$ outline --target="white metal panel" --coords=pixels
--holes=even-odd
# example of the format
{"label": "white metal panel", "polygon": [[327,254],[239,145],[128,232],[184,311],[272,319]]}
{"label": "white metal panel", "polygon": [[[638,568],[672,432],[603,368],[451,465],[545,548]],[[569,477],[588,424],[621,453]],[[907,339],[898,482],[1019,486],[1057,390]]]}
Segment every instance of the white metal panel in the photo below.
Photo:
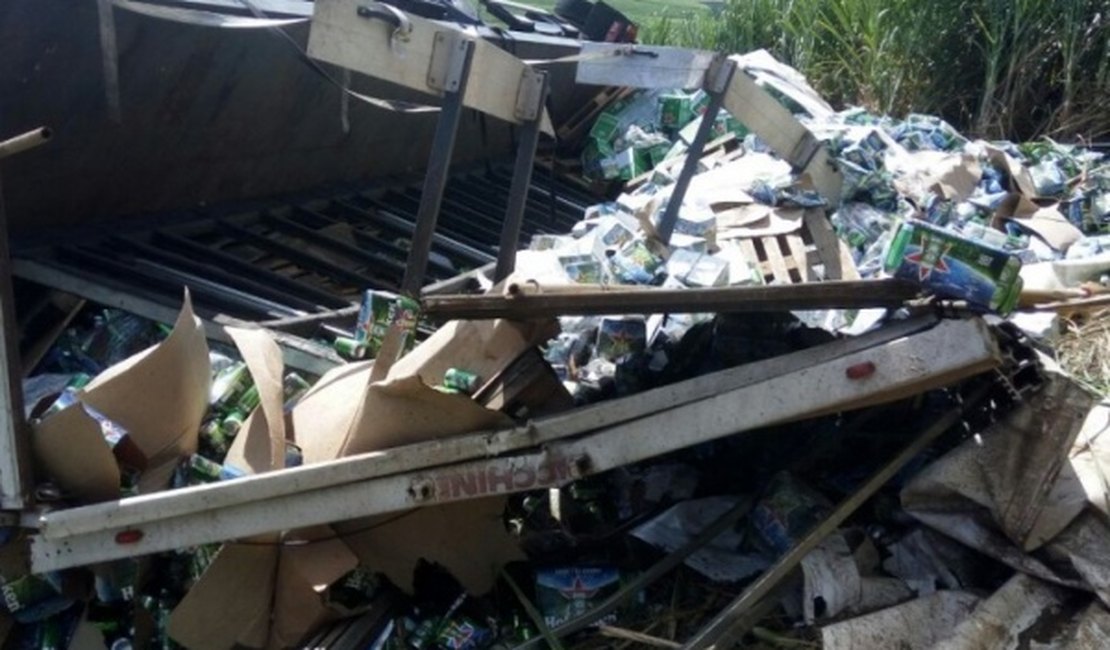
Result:
{"label": "white metal panel", "polygon": [[[122,527],[104,525],[73,534],[52,523],[67,512],[49,513],[41,519],[42,530],[32,545],[32,565],[35,571],[44,571],[241,537],[269,531],[313,525],[427,505],[526,490],[563,483],[577,476],[609,469],[738,432],[827,411],[886,401],[981,372],[998,365],[998,353],[992,338],[979,320],[947,322],[927,331],[776,376],[763,381],[600,430],[572,441],[550,443],[541,451],[494,459],[470,461],[276,496],[225,506],[194,509],[180,517],[148,511],[147,520]],[[860,380],[847,379],[846,368],[866,361],[875,365],[875,374]],[[142,531],[142,538],[130,544],[117,544],[115,534],[128,529]],[[297,473],[289,471],[272,474],[274,481],[296,483]],[[193,490],[176,497],[191,500],[217,490]],[[235,481],[213,487],[233,490]]]}
{"label": "white metal panel", "polygon": [[711,52],[670,47],[650,46],[635,46],[607,43],[583,42],[575,81],[582,84],[622,86],[641,88],[674,89],[690,89],[701,88],[713,57]]}
{"label": "white metal panel", "polygon": [[307,53],[315,58],[433,96],[443,96],[443,89],[436,83],[429,83],[429,73],[433,65],[437,34],[446,33],[474,41],[475,47],[471,69],[463,101],[464,105],[513,123],[523,122],[517,116],[517,100],[522,82],[534,83],[534,78],[538,73],[514,56],[458,27],[410,15],[406,17],[412,28],[405,38],[393,38],[394,28],[385,21],[360,17],[358,13],[359,6],[375,5],[372,0],[316,0]]}
{"label": "white metal panel", "polygon": [[[842,187],[842,178],[834,166],[825,146],[781,104],[757,83],[750,73],[738,67],[725,94],[724,107],[737,119],[766,142],[777,155],[788,162],[798,171],[808,173],[817,190],[834,206],[839,203]],[[740,67],[743,63],[743,57],[731,57]]]}

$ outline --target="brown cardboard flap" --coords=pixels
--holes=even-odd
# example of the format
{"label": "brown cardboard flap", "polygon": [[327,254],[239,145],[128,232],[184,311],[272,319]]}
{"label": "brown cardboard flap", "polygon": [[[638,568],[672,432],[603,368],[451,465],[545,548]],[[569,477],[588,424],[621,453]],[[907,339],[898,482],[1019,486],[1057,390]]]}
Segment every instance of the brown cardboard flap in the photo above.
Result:
{"label": "brown cardboard flap", "polygon": [[324,604],[322,594],[327,587],[357,566],[358,559],[342,540],[338,539],[330,527],[323,526],[301,531],[286,538],[280,553],[269,646],[275,648],[295,647],[307,633],[335,616],[335,612]]}
{"label": "brown cardboard flap", "polygon": [[[359,401],[365,392],[372,368],[372,361],[339,366],[325,374],[311,391],[301,398],[292,411],[293,426],[306,464],[321,462],[341,457],[346,436],[357,413]],[[258,457],[259,453],[256,444],[245,452],[252,457]]]}
{"label": "brown cardboard flap", "polygon": [[547,341],[558,334],[558,324],[552,319],[524,322],[500,319],[487,321],[453,321],[446,324],[414,350],[396,362],[389,372],[387,379],[418,376],[428,385],[441,384],[446,371],[453,367],[474,373],[486,380],[503,369],[527,349]]}
{"label": "brown cardboard flap", "polygon": [[503,414],[484,408],[467,396],[440,392],[429,387],[418,377],[408,377],[374,384],[367,387],[360,411],[353,422],[342,449],[343,457],[462,433],[512,426],[512,420]]}
{"label": "brown cardboard flap", "polygon": [[[167,631],[174,640],[191,650],[215,650],[230,649],[242,640],[248,640],[260,617],[269,618],[274,594],[275,570],[280,548],[275,543],[225,544],[212,563],[171,614]],[[270,539],[277,542],[276,535]]]}
{"label": "brown cardboard flap", "polygon": [[[758,205],[751,205],[718,214],[717,240],[740,238],[767,237],[787,234],[798,231],[803,226],[803,217],[805,210],[800,208],[780,208]],[[722,225],[721,216],[728,214]]]}
{"label": "brown cardboard flap", "polygon": [[[558,329],[554,320],[526,323],[499,320],[450,322],[392,367],[385,380],[370,384],[372,363],[352,364],[332,370],[293,408],[292,421],[307,464],[470,432],[509,426],[513,421],[502,413],[482,407],[467,396],[441,393],[427,384],[440,384],[448,367],[462,368],[485,378],[492,377],[513,362],[520,354],[554,335]],[[343,539],[363,563],[390,576],[398,585],[411,589],[412,572],[418,558],[426,558],[444,565],[472,592],[487,591],[496,575],[494,568],[521,555],[502,523],[503,497],[423,509],[403,516],[389,515],[332,525],[337,531],[353,533]]]}
{"label": "brown cardboard flap", "polygon": [[1083,237],[1082,231],[1075,227],[1056,206],[1037,208],[1032,214],[1024,215],[1015,214],[1012,221],[1040,237],[1053,248],[1060,251],[1064,251],[1074,243]]}
{"label": "brown cardboard flap", "polygon": [[149,475],[158,478],[158,484],[148,478],[140,484],[149,490],[164,488],[175,464],[183,457],[195,452],[199,426],[207,410],[211,369],[203,326],[193,313],[190,297],[186,291],[183,306],[170,336],[160,344],[110,368],[92,381],[82,394],[81,399],[127,430],[148,460]]}
{"label": "brown cardboard flap", "polygon": [[896,176],[895,185],[904,193],[915,195],[921,190],[932,190],[948,200],[959,201],[967,199],[974,191],[982,175],[982,169],[976,158],[970,154],[935,151],[918,151],[887,158],[887,166]]}
{"label": "brown cardboard flap", "polygon": [[[256,473],[284,467],[285,425],[283,406],[283,383],[284,367],[281,350],[269,333],[261,329],[249,329],[228,327],[226,330],[234,342],[248,369],[259,394],[260,404],[250,415],[233,443],[225,462],[250,473]],[[249,456],[245,453],[248,446],[252,452]]]}
{"label": "brown cardboard flap", "polygon": [[[140,482],[140,491],[147,492],[164,489],[179,459],[195,452],[199,426],[207,408],[210,374],[207,342],[200,322],[193,313],[189,295],[186,291],[182,308],[171,334],[166,340],[111,367],[94,379],[79,395],[81,400],[127,430],[131,438],[149,462]],[[110,451],[97,424],[75,405],[36,424],[33,431],[33,448],[50,476],[83,500],[100,500],[119,498],[119,475]]]}
{"label": "brown cardboard flap", "polygon": [[413,570],[421,558],[441,564],[472,594],[487,593],[495,582],[499,568],[509,562],[525,558],[515,540],[506,530],[502,519],[506,498],[492,497],[418,509],[401,514],[386,515],[349,521],[333,525],[355,552],[364,565],[382,571],[398,587],[411,594],[413,589]]}
{"label": "brown cardboard flap", "polygon": [[1019,192],[1030,199],[1037,196],[1036,190],[1029,171],[1019,162],[997,147],[983,143],[983,149],[987,154],[988,160],[998,168],[1006,172],[1012,181],[1011,190]]}
{"label": "brown cardboard flap", "polygon": [[120,495],[120,471],[110,448],[104,439],[99,423],[87,415],[80,404],[74,404],[33,426],[32,447],[35,456],[47,476],[56,482],[64,490],[82,501],[95,502],[118,499]]}

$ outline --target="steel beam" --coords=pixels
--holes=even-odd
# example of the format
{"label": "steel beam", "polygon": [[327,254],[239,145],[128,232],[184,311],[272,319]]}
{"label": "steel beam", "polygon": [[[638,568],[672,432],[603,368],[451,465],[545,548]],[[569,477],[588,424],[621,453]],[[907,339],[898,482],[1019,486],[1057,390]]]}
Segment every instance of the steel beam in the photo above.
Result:
{"label": "steel beam", "polygon": [[521,131],[510,189],[499,243],[497,264],[494,275],[495,282],[506,278],[514,269],[516,254],[534,165],[536,148],[539,140],[542,109],[546,100],[548,81],[545,73],[538,100],[540,108],[536,119],[526,123]]}
{"label": "steel beam", "polygon": [[[849,340],[684,382],[572,413],[536,421],[526,429],[462,436],[366,454],[361,456],[218,483],[44,514],[37,522],[40,530],[32,546],[33,569],[38,572],[288,529],[431,505],[548,487],[728,435],[842,409],[850,409],[903,398],[997,367],[1000,358],[994,340],[980,320],[945,322],[928,330],[868,347]],[[871,376],[856,378],[846,370],[864,365],[873,369]]]}
{"label": "steel beam", "polygon": [[701,156],[711,133],[717,116],[723,105],[725,97],[724,93],[731,81],[735,68],[735,63],[728,59],[718,58],[706,78],[706,91],[709,95],[710,99],[695,136],[686,154],[682,169],[672,189],[663,215],[657,227],[659,238],[664,244],[668,244],[673,233],[686,192],[693,177],[697,171]]}
{"label": "steel beam", "polygon": [[[452,65],[457,67],[457,74],[448,81],[432,145],[432,150],[425,177],[408,263],[401,285],[401,290],[410,296],[418,297],[424,281],[428,260],[446,184],[463,107],[463,98],[466,92],[471,64],[475,48],[474,42],[463,38],[452,54]],[[455,57],[461,57],[461,62],[455,63]]]}

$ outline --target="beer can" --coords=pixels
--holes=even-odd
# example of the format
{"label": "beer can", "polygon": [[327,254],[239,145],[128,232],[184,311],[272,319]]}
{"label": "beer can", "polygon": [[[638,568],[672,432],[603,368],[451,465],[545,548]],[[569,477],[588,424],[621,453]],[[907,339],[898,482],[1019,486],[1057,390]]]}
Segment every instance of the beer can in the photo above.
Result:
{"label": "beer can", "polygon": [[447,388],[456,390],[469,395],[474,393],[479,388],[479,376],[473,373],[457,368],[449,368],[445,373],[443,384]]}
{"label": "beer can", "polygon": [[217,375],[212,384],[210,395],[210,404],[217,410],[221,410],[233,404],[241,392],[245,390],[250,379],[249,371],[245,363],[239,362],[228,367]]}
{"label": "beer can", "polygon": [[285,458],[284,460],[286,468],[297,467],[303,465],[303,451],[299,446],[292,442],[287,440],[285,443]]}
{"label": "beer can", "polygon": [[340,354],[346,357],[354,359],[360,359],[366,356],[366,346],[355,339],[346,337],[336,337],[334,344],[335,350]]}
{"label": "beer can", "polygon": [[228,414],[220,423],[220,431],[226,439],[233,439],[239,431],[247,418],[247,414],[239,409],[235,409]]}
{"label": "beer can", "polygon": [[194,454],[189,457],[187,464],[189,476],[195,483],[209,483],[219,481],[221,477],[222,466],[219,464],[198,454]]}
{"label": "beer can", "polygon": [[234,409],[243,413],[248,414],[254,410],[260,403],[260,395],[257,386],[252,382],[243,392],[236,403]]}
{"label": "beer can", "polygon": [[1021,261],[1017,255],[918,220],[909,220],[900,224],[894,236],[884,264],[886,271],[895,277],[912,281],[940,296],[967,301],[970,305],[1004,314],[1010,312],[1016,306],[1022,287],[1020,275]]}
{"label": "beer can", "polygon": [[301,397],[311,389],[312,385],[306,380],[298,374],[294,372],[287,373],[283,380],[283,399],[286,411],[291,409]]}
{"label": "beer can", "polygon": [[392,300],[387,294],[367,289],[363,294],[355,330],[355,340],[367,347],[372,355],[376,353],[388,329]]}

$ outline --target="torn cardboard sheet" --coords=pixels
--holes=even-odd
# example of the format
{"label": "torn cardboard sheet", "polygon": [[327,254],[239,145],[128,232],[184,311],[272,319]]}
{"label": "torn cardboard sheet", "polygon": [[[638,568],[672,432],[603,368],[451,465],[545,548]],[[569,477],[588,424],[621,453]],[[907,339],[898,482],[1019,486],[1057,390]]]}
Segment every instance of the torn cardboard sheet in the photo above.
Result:
{"label": "torn cardboard sheet", "polygon": [[765,183],[773,186],[792,183],[792,170],[787,162],[767,154],[757,153],[750,153],[719,167],[696,175],[691,180],[687,193],[688,197],[696,197],[705,204],[711,207],[720,204],[733,204],[748,203],[753,201],[747,189],[758,183]]}
{"label": "torn cardboard sheet", "polygon": [[320,526],[283,535],[266,535],[224,545],[208,568],[171,614],[169,632],[176,641],[189,648],[230,648],[237,645],[255,648],[293,648],[304,635],[336,615],[324,604],[323,593],[329,585],[357,566],[358,559],[330,527]]}
{"label": "torn cardboard sheet", "polygon": [[[193,644],[177,639],[189,647],[230,647],[234,645],[281,648],[292,647],[308,632],[335,615],[323,604],[322,593],[329,585],[357,565],[357,558],[328,526],[320,526],[309,529],[257,537],[246,543],[277,551],[221,550],[193,589],[214,602],[197,603],[191,601],[192,591],[173,613],[179,633],[189,635],[181,629],[209,628],[201,643]],[[248,473],[261,473],[283,468],[285,464],[285,417],[283,409],[283,384],[284,368],[280,349],[266,330],[227,328],[259,391],[259,405],[246,420],[224,462]],[[222,598],[245,597],[237,593],[223,594],[217,586],[233,579],[236,573],[268,571],[273,578],[248,596],[255,601],[249,608],[249,616],[234,623],[213,621],[210,616],[219,616]],[[245,556],[250,564],[246,569],[238,566]],[[225,607],[237,606],[224,602]]]}
{"label": "torn cardboard sheet", "polygon": [[979,598],[972,594],[960,591],[941,591],[931,595],[916,599],[900,605],[823,627],[821,631],[823,650],[872,650],[880,648],[896,648],[900,650],[925,650],[931,648],[946,635],[950,633],[978,604]]}
{"label": "torn cardboard sheet", "polygon": [[959,495],[990,511],[1002,531],[1026,552],[1035,549],[1060,532],[1078,513],[1083,505],[1048,498],[1066,462],[1071,449],[1095,403],[1094,397],[1078,383],[1060,374],[1048,373],[1046,385],[985,432],[979,441],[971,440],[927,468],[910,483],[902,494],[903,506],[913,514],[932,512],[931,504],[943,502],[942,495]]}
{"label": "torn cardboard sheet", "polygon": [[[467,432],[504,428],[512,425],[512,420],[503,414],[484,408],[465,395],[441,393],[428,386],[417,376],[390,380],[366,386],[365,382],[348,381],[335,385],[350,389],[342,394],[334,392],[321,392],[303,399],[293,411],[294,426],[301,444],[306,462],[316,462],[389,448]],[[347,397],[350,401],[337,401],[341,397]],[[349,413],[346,409],[355,410],[354,417]],[[345,421],[349,426],[340,428]]]}
{"label": "torn cardboard sheet", "polygon": [[[284,367],[282,353],[278,345],[265,330],[227,327],[226,331],[232,339],[245,363],[259,395],[259,406],[247,417],[224,462],[248,473],[256,473],[285,467],[285,419],[283,407],[283,385]],[[246,454],[248,446],[253,453]]]}
{"label": "torn cardboard sheet", "polygon": [[1063,589],[1029,576],[1018,573],[988,598],[980,602],[971,613],[954,628],[947,628],[951,635],[932,646],[932,650],[976,650],[986,648],[1015,649],[1019,647],[1019,637],[1043,620],[1055,616],[1066,596]]}
{"label": "torn cardboard sheet", "polygon": [[1070,222],[1057,206],[1037,208],[1032,214],[1023,215],[1017,214],[1003,218],[1018,225],[1041,238],[1050,246],[1058,251],[1065,251],[1073,244],[1083,238],[1083,233]]}
{"label": "torn cardboard sheet", "polygon": [[[741,497],[717,496],[678,503],[653,519],[632,530],[631,535],[669,553],[687,544],[701,532],[739,503]],[[743,539],[743,535],[735,530],[727,530],[686,558],[685,564],[710,579],[722,582],[733,582],[745,579],[766,569],[772,562],[761,554],[740,552],[739,548]]]}
{"label": "torn cardboard sheet", "polygon": [[363,565],[382,571],[397,586],[409,594],[413,592],[413,570],[421,558],[443,565],[472,594],[483,594],[491,589],[501,567],[508,562],[525,559],[515,539],[507,531],[502,519],[506,500],[502,497],[493,497],[419,509],[403,513],[373,517],[335,524],[334,528],[343,535],[346,542],[355,551]]}
{"label": "torn cardboard sheet", "polygon": [[[426,385],[441,382],[448,368],[461,368],[487,379],[497,374],[524,352],[553,335],[554,321],[521,323],[501,320],[450,322],[391,368],[385,381],[367,385],[372,364],[354,364],[331,371],[293,408],[293,424],[306,464],[481,430],[504,428],[513,423],[506,415],[483,407],[466,396],[441,393]],[[368,518],[334,525],[336,530],[347,533],[344,540],[366,566],[387,573],[399,587],[411,589],[412,571],[420,558],[441,563],[471,592],[482,593],[491,587],[498,566],[521,556],[501,520],[505,498],[491,498],[423,509],[407,514]]]}
{"label": "torn cardboard sheet", "polygon": [[833,617],[843,613],[859,613],[893,605],[911,598],[913,594],[909,587],[899,579],[863,575],[857,559],[842,534],[837,533],[828,537],[801,561],[803,576],[803,618],[809,624],[820,618]]}
{"label": "torn cardboard sheet", "polygon": [[811,116],[821,120],[830,118],[835,112],[825,99],[811,87],[805,77],[796,70],[778,61],[766,50],[761,49],[741,55],[730,57],[741,68],[750,75],[762,86],[769,86],[798,104]]}
{"label": "torn cardboard sheet", "polygon": [[239,644],[254,648],[266,646],[265,634],[260,640],[254,630],[258,621],[262,619],[269,623],[280,549],[274,536],[247,543],[228,543],[223,546],[201,578],[188,592],[171,614],[168,626],[168,635],[186,648],[195,649],[220,650],[229,649]]}
{"label": "torn cardboard sheet", "polygon": [[446,324],[392,367],[387,378],[392,379],[414,376],[419,377],[428,385],[440,385],[447,370],[452,367],[468,371],[486,380],[502,370],[528,349],[544,343],[558,334],[558,325],[554,318],[524,322],[499,319],[491,321],[453,321]]}
{"label": "torn cardboard sheet", "polygon": [[[446,568],[472,593],[483,593],[491,587],[496,575],[495,567],[521,557],[501,520],[505,499],[498,497],[421,509],[406,515],[369,518],[335,525],[337,531],[366,530],[365,534],[346,536],[345,541],[367,566],[384,572],[402,589],[411,590],[413,569],[421,558],[438,562]],[[341,449],[344,456],[469,432],[501,428],[511,425],[511,419],[501,413],[484,408],[466,396],[445,394],[428,387],[416,376],[371,385],[365,392],[365,400]],[[307,432],[305,426],[298,426],[298,432]],[[305,434],[306,444],[312,433]]]}
{"label": "torn cardboard sheet", "polygon": [[[1081,472],[1095,490],[1108,469],[1100,463],[1091,467],[1083,467],[1106,456],[1086,453],[1087,444],[1104,428],[1107,416],[1101,405],[1094,409],[1094,398],[1072,379],[1050,372],[1046,386],[977,439],[970,440],[920,472],[902,491],[902,503],[908,513],[933,528],[1016,569],[1062,585],[1093,591],[1110,604],[1110,527],[1093,511],[1099,507],[1089,501]],[[1076,452],[1075,442],[1084,441]],[[1044,548],[1034,555],[1028,552]]]}
{"label": "torn cardboard sheet", "polygon": [[125,430],[145,459],[146,468],[139,479],[139,492],[144,493],[165,489],[179,460],[195,451],[199,426],[207,409],[210,374],[207,343],[202,325],[193,312],[188,292],[170,337],[159,344],[107,369],[77,394],[80,402],[35,424],[32,431],[32,447],[45,472],[63,488],[83,501],[100,501],[120,498],[119,468],[99,424],[80,406],[84,403]]}
{"label": "torn cardboard sheet", "polygon": [[1019,162],[1000,149],[985,142],[977,143],[982,149],[990,163],[1007,174],[1011,182],[1011,191],[1019,192],[1030,199],[1036,197],[1036,189],[1029,171]]}
{"label": "torn cardboard sheet", "polygon": [[717,240],[784,235],[798,231],[802,227],[805,210],[800,208],[777,208],[760,204],[754,204],[746,206],[733,208],[717,214]]}
{"label": "torn cardboard sheet", "polygon": [[894,186],[903,194],[910,196],[918,196],[932,192],[945,199],[957,202],[965,200],[972,195],[982,175],[982,170],[975,156],[967,153],[954,153],[930,150],[911,152],[889,149],[885,161],[886,167],[894,176]]}
{"label": "torn cardboard sheet", "polygon": [[327,587],[358,566],[358,559],[329,526],[293,532],[285,537],[279,554],[268,647],[283,648],[295,647],[308,632],[337,617],[337,613],[324,604],[324,593]]}

